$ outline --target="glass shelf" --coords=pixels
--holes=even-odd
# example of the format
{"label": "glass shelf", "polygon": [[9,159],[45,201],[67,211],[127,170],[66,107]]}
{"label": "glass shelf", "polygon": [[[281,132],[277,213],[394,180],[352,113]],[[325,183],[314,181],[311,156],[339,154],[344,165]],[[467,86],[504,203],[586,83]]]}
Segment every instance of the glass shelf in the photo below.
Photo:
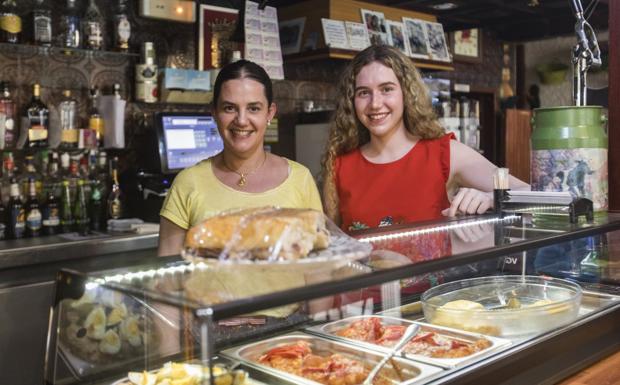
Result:
{"label": "glass shelf", "polygon": [[122,57],[131,58],[135,58],[139,57],[139,54],[131,52],[110,51],[102,50],[93,50],[77,48],[69,48],[53,46],[45,46],[25,44],[20,44],[0,43],[0,53],[4,54],[27,55],[61,56],[84,56],[102,58],[117,58]]}

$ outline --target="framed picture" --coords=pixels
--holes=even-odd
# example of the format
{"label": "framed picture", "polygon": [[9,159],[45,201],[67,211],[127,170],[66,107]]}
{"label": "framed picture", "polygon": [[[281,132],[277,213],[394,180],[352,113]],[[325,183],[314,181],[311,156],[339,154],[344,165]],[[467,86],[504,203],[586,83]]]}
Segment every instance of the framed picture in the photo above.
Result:
{"label": "framed picture", "polygon": [[361,9],[362,20],[366,27],[368,31],[370,42],[374,45],[389,44],[386,24],[385,17],[383,13],[364,9]]}
{"label": "framed picture", "polygon": [[405,32],[408,42],[410,53],[413,58],[429,59],[430,55],[428,45],[428,40],[426,31],[425,22],[422,20],[403,17],[403,21]]}
{"label": "framed picture", "polygon": [[370,46],[370,42],[368,32],[365,25],[363,23],[359,23],[347,21],[345,21],[345,25],[349,42],[351,49],[359,51],[364,49]]}
{"label": "framed picture", "polygon": [[326,46],[334,48],[346,49],[350,49],[350,45],[349,45],[345,26],[344,22],[340,20],[335,20],[323,18],[321,20],[322,24],[324,37]]}
{"label": "framed picture", "polygon": [[279,31],[282,54],[286,55],[300,52],[302,37],[305,25],[306,18],[304,17],[303,17],[285,21],[279,23]]}
{"label": "framed picture", "polygon": [[428,46],[430,53],[431,59],[439,61],[443,61],[448,62],[451,60],[442,24],[434,22],[425,22],[426,29],[428,40]]}
{"label": "framed picture", "polygon": [[408,56],[410,56],[409,43],[405,32],[403,23],[390,20],[387,20],[388,39],[390,45],[399,49],[403,53]]}
{"label": "framed picture", "polygon": [[[198,55],[198,70],[202,70],[220,67],[223,58],[219,57],[224,53],[232,50],[225,45],[230,44],[229,39],[235,30],[239,12],[237,9],[233,9],[209,5],[200,4],[199,8]],[[218,47],[211,47],[215,37],[218,43]]]}
{"label": "framed picture", "polygon": [[453,59],[456,61],[478,63],[482,62],[482,34],[480,29],[465,29],[467,30],[454,31],[450,36],[451,47],[453,55]]}

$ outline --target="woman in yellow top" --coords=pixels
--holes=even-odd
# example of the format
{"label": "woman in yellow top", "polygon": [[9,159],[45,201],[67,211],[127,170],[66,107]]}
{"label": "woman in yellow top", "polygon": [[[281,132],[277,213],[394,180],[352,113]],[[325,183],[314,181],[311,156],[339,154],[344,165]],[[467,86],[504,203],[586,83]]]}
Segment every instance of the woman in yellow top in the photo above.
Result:
{"label": "woman in yellow top", "polygon": [[263,147],[264,134],[269,123],[276,113],[276,106],[273,101],[272,84],[266,72],[254,62],[243,60],[226,65],[219,73],[214,86],[213,112],[224,147],[223,151],[216,155],[182,171],[176,177],[160,212],[159,256],[178,254],[182,248],[186,231],[206,218],[225,210],[270,205],[291,208],[310,208],[322,211],[320,197],[314,181],[308,169],[298,163],[265,151]]}

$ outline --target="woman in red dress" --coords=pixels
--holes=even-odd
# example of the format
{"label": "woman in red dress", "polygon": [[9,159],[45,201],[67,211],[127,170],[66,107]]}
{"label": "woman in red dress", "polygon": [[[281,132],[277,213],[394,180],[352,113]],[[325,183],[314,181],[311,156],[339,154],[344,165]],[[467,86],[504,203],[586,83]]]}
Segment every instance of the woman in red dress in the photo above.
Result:
{"label": "woman in red dress", "polygon": [[[391,46],[372,46],[357,54],[345,70],[339,85],[340,96],[324,160],[324,186],[325,212],[346,231],[392,224],[434,219],[446,215],[483,213],[493,206],[493,176],[496,166],[474,150],[456,140],[452,134],[447,134],[437,121],[425,86],[412,60]],[[511,176],[510,187],[514,189],[527,189],[529,185]]]}

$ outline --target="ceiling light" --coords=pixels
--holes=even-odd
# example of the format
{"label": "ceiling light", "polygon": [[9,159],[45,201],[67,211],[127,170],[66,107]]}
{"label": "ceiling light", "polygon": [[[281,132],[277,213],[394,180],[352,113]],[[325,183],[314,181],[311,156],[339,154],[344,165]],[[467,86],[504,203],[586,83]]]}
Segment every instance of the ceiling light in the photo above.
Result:
{"label": "ceiling light", "polygon": [[457,8],[458,6],[457,4],[450,2],[447,2],[443,3],[432,5],[429,7],[431,8],[442,11],[445,10],[449,10]]}

